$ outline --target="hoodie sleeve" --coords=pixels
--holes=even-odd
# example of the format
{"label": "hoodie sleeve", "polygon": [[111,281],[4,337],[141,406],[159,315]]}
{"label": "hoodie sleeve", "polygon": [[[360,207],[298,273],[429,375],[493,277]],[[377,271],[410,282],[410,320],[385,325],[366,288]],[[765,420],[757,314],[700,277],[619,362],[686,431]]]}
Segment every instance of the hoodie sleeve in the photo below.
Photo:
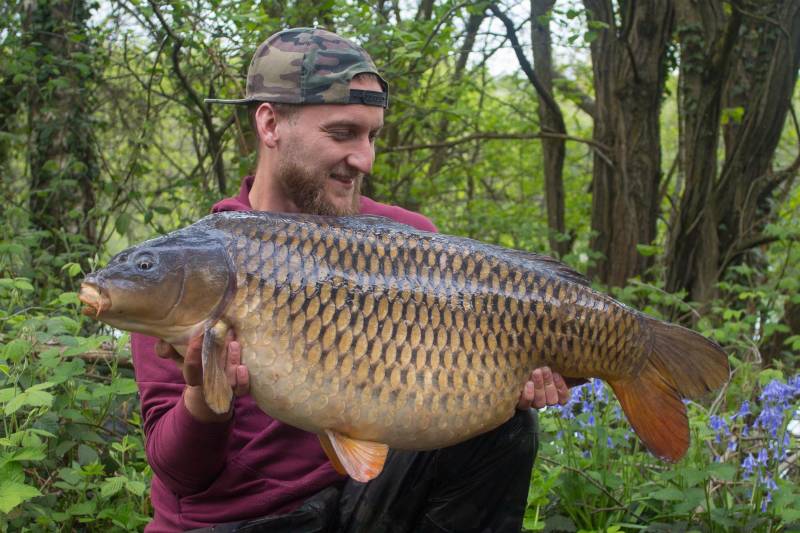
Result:
{"label": "hoodie sleeve", "polygon": [[227,445],[233,425],[233,419],[220,423],[204,423],[193,418],[186,408],[182,398],[185,387],[182,374],[174,362],[158,357],[155,352],[156,338],[134,333],[131,338],[131,348],[136,380],[139,390],[147,459],[157,477],[176,495],[185,496],[202,491],[210,485],[225,465]]}

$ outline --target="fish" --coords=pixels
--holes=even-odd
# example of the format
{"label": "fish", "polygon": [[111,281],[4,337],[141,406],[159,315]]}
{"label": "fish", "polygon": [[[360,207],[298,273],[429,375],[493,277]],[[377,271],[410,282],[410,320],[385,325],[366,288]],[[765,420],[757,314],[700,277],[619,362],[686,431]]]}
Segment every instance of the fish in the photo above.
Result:
{"label": "fish", "polygon": [[460,237],[422,231],[380,216],[333,217],[262,212],[224,212],[206,216],[194,224],[124,250],[83,280],[79,294],[86,314],[119,329],[151,335],[165,340],[184,353],[188,340],[202,333],[203,397],[214,412],[228,413],[233,397],[225,375],[225,334],[232,328],[241,346],[241,358],[250,375],[250,393],[259,407],[275,419],[316,434],[335,469],[365,483],[381,473],[388,449],[427,450],[450,446],[496,428],[514,415],[519,394],[533,369],[546,365],[567,378],[606,380],[640,440],[656,456],[675,463],[685,454],[691,441],[684,399],[699,399],[729,380],[729,360],[719,344],[689,329],[650,317],[592,288],[586,277],[551,257]]}

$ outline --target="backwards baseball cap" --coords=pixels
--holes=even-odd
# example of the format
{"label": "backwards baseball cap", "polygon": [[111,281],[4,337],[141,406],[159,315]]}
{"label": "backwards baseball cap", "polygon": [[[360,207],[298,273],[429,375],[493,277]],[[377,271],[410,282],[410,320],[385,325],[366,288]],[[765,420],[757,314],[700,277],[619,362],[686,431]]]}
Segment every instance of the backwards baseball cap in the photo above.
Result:
{"label": "backwards baseball cap", "polygon": [[[365,50],[346,39],[325,30],[313,28],[293,28],[276,33],[264,41],[257,49],[249,66],[245,99],[205,99],[205,103],[244,104],[262,102],[301,104],[361,104],[386,108],[388,104],[388,84],[379,74],[372,60]],[[351,89],[350,84],[353,77],[362,73],[371,73],[378,77],[383,92]]]}

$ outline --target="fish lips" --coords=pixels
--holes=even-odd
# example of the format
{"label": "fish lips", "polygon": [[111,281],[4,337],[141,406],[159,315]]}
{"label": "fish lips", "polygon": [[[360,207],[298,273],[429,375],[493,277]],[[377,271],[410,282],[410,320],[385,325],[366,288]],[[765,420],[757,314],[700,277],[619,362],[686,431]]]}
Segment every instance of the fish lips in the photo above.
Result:
{"label": "fish lips", "polygon": [[94,283],[85,281],[81,285],[78,298],[85,305],[81,312],[85,315],[97,318],[104,312],[110,309],[112,304],[111,299],[101,286]]}

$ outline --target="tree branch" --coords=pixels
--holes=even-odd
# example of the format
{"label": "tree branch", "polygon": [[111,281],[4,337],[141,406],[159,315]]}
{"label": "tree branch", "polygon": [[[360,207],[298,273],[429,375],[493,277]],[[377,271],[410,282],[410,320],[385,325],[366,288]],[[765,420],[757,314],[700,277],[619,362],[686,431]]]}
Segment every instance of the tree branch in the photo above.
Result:
{"label": "tree branch", "polygon": [[583,143],[588,145],[593,148],[602,159],[613,168],[613,164],[605,152],[610,152],[610,148],[598,142],[591,140],[553,132],[541,131],[540,132],[530,133],[479,132],[448,141],[407,145],[400,145],[392,147],[388,147],[381,150],[381,153],[405,151],[409,151],[450,147],[477,140],[502,140],[517,139],[526,140],[530,139],[553,138]]}
{"label": "tree branch", "polygon": [[502,21],[505,26],[507,36],[511,42],[521,68],[538,93],[539,97],[543,100],[554,116],[558,117],[562,127],[562,131],[565,131],[563,125],[563,120],[559,106],[555,101],[552,96],[541,83],[526,56],[525,55],[517,37],[513,23],[507,15],[501,11],[495,3],[491,3],[489,7],[493,14]]}
{"label": "tree branch", "polygon": [[212,162],[215,172],[220,192],[225,193],[227,187],[223,161],[219,141],[219,135],[214,128],[213,119],[210,112],[181,69],[179,53],[185,41],[175,33],[164,18],[157,5],[153,0],[148,1],[164,29],[173,41],[173,47],[171,57],[174,71],[189,97],[201,114],[201,118],[208,135],[209,150],[212,154]]}

